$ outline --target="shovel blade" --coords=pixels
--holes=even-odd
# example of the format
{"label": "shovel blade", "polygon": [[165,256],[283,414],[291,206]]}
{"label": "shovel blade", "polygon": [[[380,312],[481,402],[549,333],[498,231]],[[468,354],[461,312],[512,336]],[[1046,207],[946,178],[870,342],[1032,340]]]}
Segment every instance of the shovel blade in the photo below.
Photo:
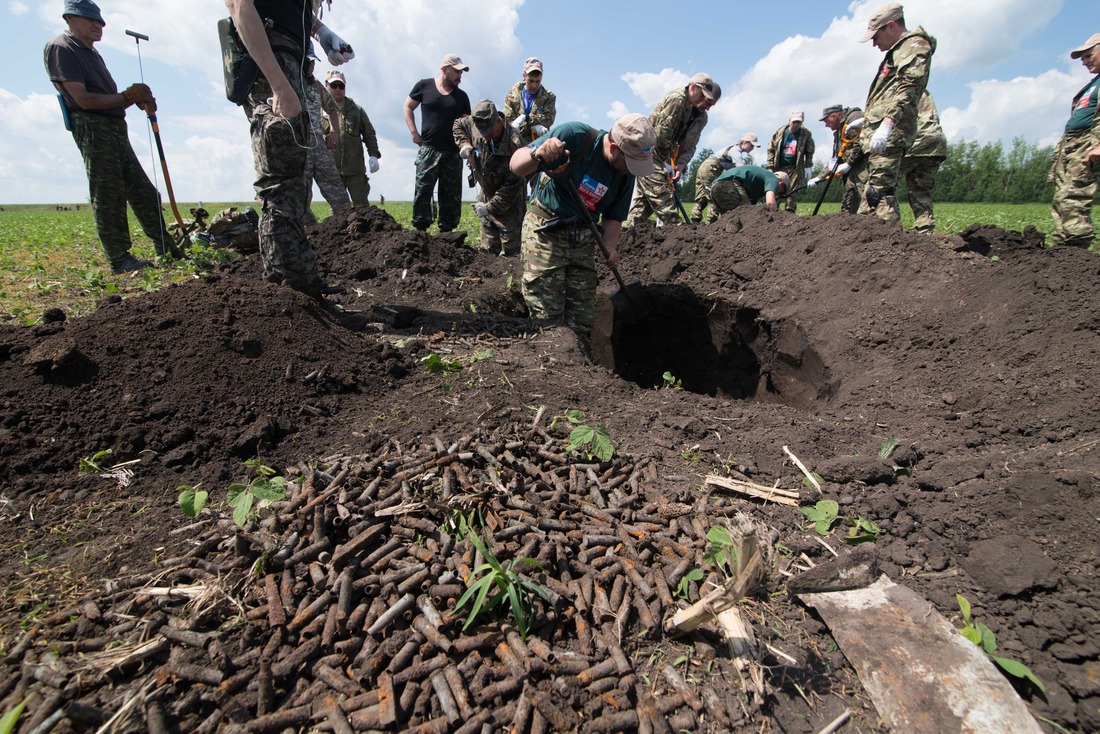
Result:
{"label": "shovel blade", "polygon": [[625,285],[611,294],[610,298],[616,318],[627,324],[632,324],[644,319],[650,314],[652,307],[647,294],[644,288],[638,280],[623,284]]}

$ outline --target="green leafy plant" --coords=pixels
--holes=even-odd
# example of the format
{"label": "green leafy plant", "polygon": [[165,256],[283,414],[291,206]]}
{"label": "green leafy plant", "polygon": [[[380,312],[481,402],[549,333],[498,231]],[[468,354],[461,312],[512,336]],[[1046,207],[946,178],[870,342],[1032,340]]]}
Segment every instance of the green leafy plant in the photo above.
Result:
{"label": "green leafy plant", "polygon": [[0,719],[0,734],[9,734],[15,730],[15,727],[31,696],[29,696],[7,712]]}
{"label": "green leafy plant", "polygon": [[731,578],[736,574],[739,563],[739,555],[734,539],[728,529],[721,527],[712,527],[707,532],[706,536],[710,544],[704,555],[704,560],[719,569],[727,578]]}
{"label": "green leafy plant", "polygon": [[274,469],[265,465],[258,458],[249,460],[244,463],[256,472],[256,476],[246,484],[239,483],[230,485],[228,489],[227,502],[234,509],[233,516],[234,522],[239,526],[245,525],[254,513],[284,498],[286,494],[286,478],[277,475]]}
{"label": "green leafy plant", "polygon": [[193,518],[197,517],[204,507],[209,497],[209,493],[204,490],[200,490],[201,483],[194,486],[184,485],[179,486],[180,493],[178,497],[178,502],[183,513],[189,518]]}
{"label": "green leafy plant", "polygon": [[680,579],[674,594],[677,598],[684,599],[688,598],[691,583],[703,580],[704,574],[702,570],[697,568],[692,568],[687,571]]}
{"label": "green leafy plant", "polygon": [[812,507],[808,507],[800,508],[800,512],[810,521],[814,523],[815,531],[820,535],[826,536],[830,534],[832,525],[835,523],[839,516],[839,506],[837,502],[832,500],[820,500]]}
{"label": "green leafy plant", "polygon": [[881,532],[881,528],[873,522],[862,517],[859,517],[852,522],[844,541],[852,545],[856,545],[867,542],[873,542],[877,539],[877,535]]}
{"label": "green leafy plant", "polygon": [[683,388],[682,381],[669,371],[665,371],[662,375],[662,379],[666,387],[673,389],[682,390]]}
{"label": "green leafy plant", "polygon": [[475,352],[469,359],[470,364],[489,359],[495,356],[494,350],[490,348],[486,348]]}
{"label": "green leafy plant", "polygon": [[420,360],[431,374],[438,374],[459,372],[462,368],[462,363],[457,360],[445,360],[438,354],[433,352]]}
{"label": "green leafy plant", "polygon": [[[883,461],[890,461],[890,460],[899,444],[898,438],[889,435],[878,453],[879,459]],[[900,466],[895,463],[891,462],[891,467],[894,472],[895,476],[908,476],[912,473],[908,467]]]}
{"label": "green leafy plant", "polygon": [[1027,680],[1037,687],[1042,694],[1046,697],[1046,690],[1044,685],[1026,665],[1018,661],[994,655],[997,649],[994,633],[984,624],[973,619],[969,601],[962,594],[955,594],[965,625],[959,629],[960,634],[977,646],[999,667],[1006,673],[1014,677]]}
{"label": "green leafy plant", "polygon": [[810,487],[815,486],[813,479],[816,480],[817,484],[816,486],[819,486],[824,482],[823,478],[816,472],[810,472],[811,477],[812,475],[813,481],[809,476],[804,476],[802,482],[803,486]]}
{"label": "green leafy plant", "polygon": [[476,568],[469,577],[467,590],[457,601],[450,614],[456,614],[468,603],[473,603],[462,630],[467,629],[480,614],[491,610],[503,602],[507,601],[518,630],[524,639],[527,635],[532,604],[532,594],[537,594],[550,601],[549,595],[541,586],[516,571],[520,565],[529,565],[541,570],[545,570],[537,560],[527,557],[513,559],[504,567],[482,542],[477,533],[469,531],[467,536],[485,561]]}
{"label": "green leafy plant", "polygon": [[567,450],[572,451],[583,449],[586,455],[590,459],[594,457],[603,462],[609,461],[614,454],[614,447],[607,428],[603,423],[597,423],[594,427],[581,423],[584,414],[579,410],[569,410],[565,416],[555,416],[550,428],[554,428],[562,417],[574,426],[570,434]]}
{"label": "green leafy plant", "polygon": [[89,474],[100,473],[104,471],[100,463],[113,454],[113,449],[106,449],[97,452],[90,457],[84,457],[79,460],[79,466],[78,470],[80,474]]}

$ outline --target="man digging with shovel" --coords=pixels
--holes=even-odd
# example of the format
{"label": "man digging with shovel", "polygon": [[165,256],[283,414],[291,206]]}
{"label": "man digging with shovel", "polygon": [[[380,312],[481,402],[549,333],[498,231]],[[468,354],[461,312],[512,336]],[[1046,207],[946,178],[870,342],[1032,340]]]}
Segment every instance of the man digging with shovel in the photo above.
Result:
{"label": "man digging with shovel", "polygon": [[578,122],[560,124],[511,156],[511,171],[522,177],[543,169],[536,181],[522,228],[522,292],[532,317],[564,323],[586,339],[592,331],[597,281],[594,252],[597,241],[592,223],[601,220],[606,265],[615,269],[619,260],[617,245],[629,207],[636,176],[648,175],[654,171],[653,153],[657,138],[649,119],[639,114],[627,114],[617,119],[609,133]]}
{"label": "man digging with shovel", "polygon": [[174,238],[168,233],[161,210],[159,195],[138,160],[128,139],[125,109],[134,104],[150,115],[156,112],[156,101],[146,84],[133,84],[121,93],[94,44],[102,39],[105,23],[99,7],[91,0],[66,0],[62,15],[69,29],[45,45],[44,62],[51,81],[60,95],[66,123],[83,157],[89,182],[89,193],[98,235],[114,274],[151,268],[153,263],[135,257],[130,253],[131,241],[126,208],[129,203],[158,255],[180,258]]}

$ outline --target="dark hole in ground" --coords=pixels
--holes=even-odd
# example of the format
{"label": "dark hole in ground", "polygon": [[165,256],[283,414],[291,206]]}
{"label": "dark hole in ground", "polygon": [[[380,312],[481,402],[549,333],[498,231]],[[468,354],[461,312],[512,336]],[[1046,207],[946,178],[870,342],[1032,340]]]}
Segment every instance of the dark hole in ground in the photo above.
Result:
{"label": "dark hole in ground", "polygon": [[648,315],[634,322],[616,314],[608,298],[599,299],[592,337],[592,349],[595,360],[625,379],[647,389],[666,386],[666,372],[679,381],[684,390],[719,398],[784,404],[801,409],[831,397],[835,391],[827,366],[796,323],[786,320],[769,321],[761,317],[759,309],[737,305],[721,298],[700,296],[686,286],[653,285],[643,288],[650,307]]}

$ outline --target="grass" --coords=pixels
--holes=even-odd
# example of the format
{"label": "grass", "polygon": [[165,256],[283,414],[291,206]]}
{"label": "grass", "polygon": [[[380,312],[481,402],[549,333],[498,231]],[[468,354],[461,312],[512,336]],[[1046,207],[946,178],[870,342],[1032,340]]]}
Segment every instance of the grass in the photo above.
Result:
{"label": "grass", "polygon": [[[196,262],[167,264],[135,274],[113,275],[105,261],[88,204],[82,204],[80,210],[57,211],[55,205],[5,205],[0,213],[0,321],[29,325],[36,323],[46,308],[59,307],[72,317],[90,313],[101,299],[112,294],[129,295],[196,278],[202,269],[218,259],[233,256],[225,251],[196,252]],[[1031,224],[1049,236],[1053,223],[1048,204],[952,204],[936,204],[937,230],[955,233],[976,222],[1018,231]],[[153,244],[146,239],[131,212],[130,225],[136,256],[153,260]],[[467,243],[479,247],[479,223],[468,203],[463,206],[460,228],[468,233]],[[411,229],[412,202],[388,202],[384,208],[400,225]],[[202,205],[213,214],[229,206],[256,206],[255,202],[207,202]],[[331,215],[329,206],[322,201],[312,206],[319,220]],[[910,227],[914,219],[907,204],[902,205],[902,225]],[[814,200],[801,201],[798,213],[808,216],[813,210]],[[840,209],[838,204],[823,204],[821,214],[835,213]],[[184,215],[196,204],[180,203],[179,208]]]}

